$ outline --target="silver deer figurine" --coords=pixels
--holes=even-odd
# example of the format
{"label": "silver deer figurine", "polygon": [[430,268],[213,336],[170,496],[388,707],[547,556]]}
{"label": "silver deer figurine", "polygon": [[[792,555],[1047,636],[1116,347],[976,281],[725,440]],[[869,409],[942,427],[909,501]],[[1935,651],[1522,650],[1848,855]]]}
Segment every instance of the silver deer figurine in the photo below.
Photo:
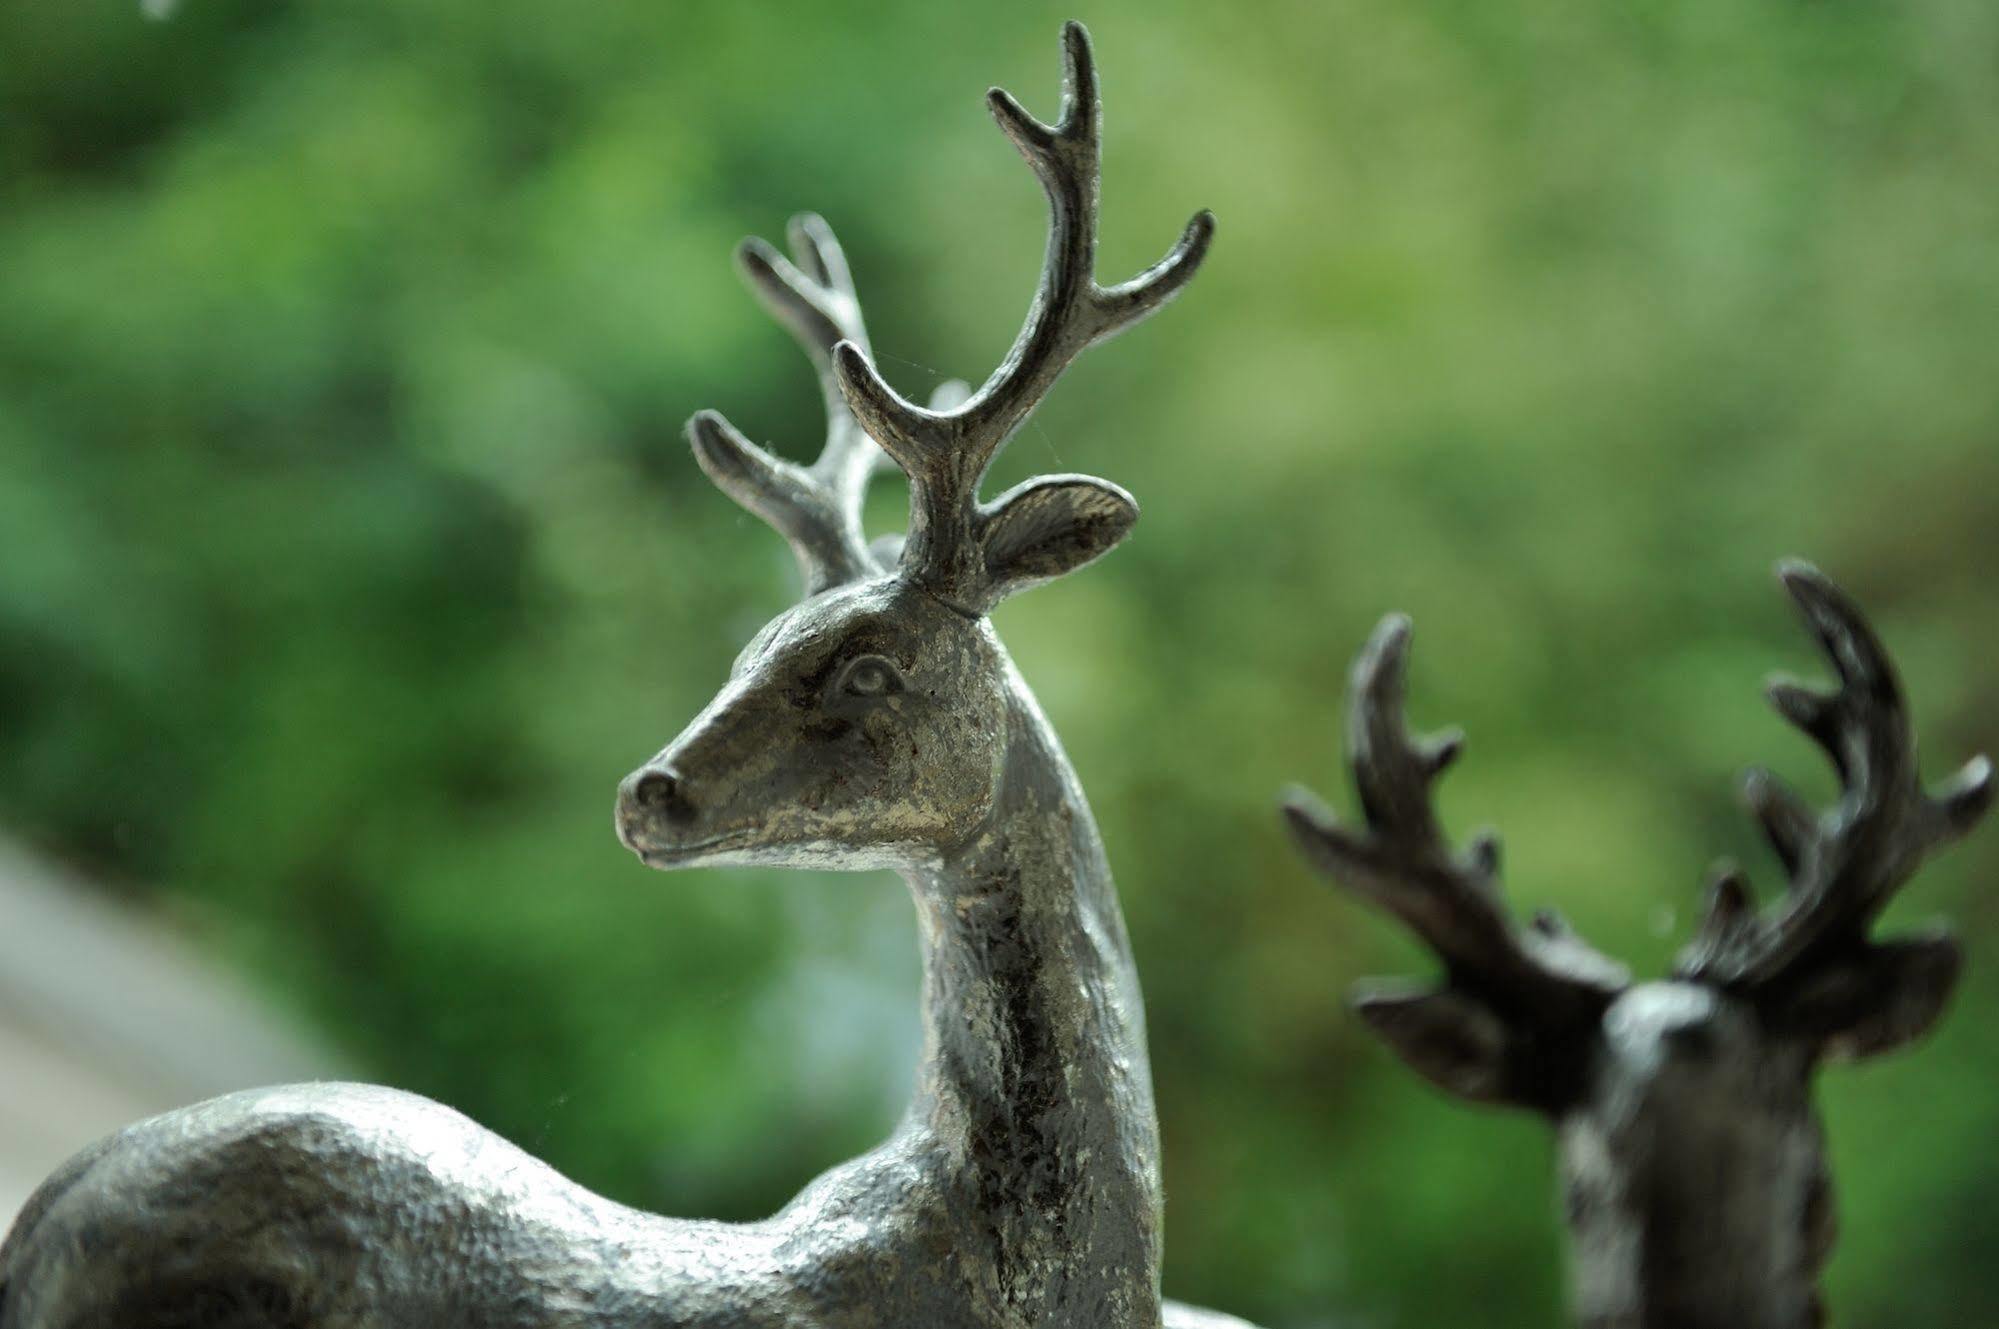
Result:
{"label": "silver deer figurine", "polygon": [[[1081,789],[1055,737],[984,615],[1005,596],[1090,563],[1130,532],[1138,507],[1114,484],[1081,476],[1044,476],[985,503],[976,490],[994,455],[1078,352],[1155,312],[1187,283],[1208,249],[1213,219],[1200,213],[1164,260],[1131,282],[1104,288],[1094,278],[1101,111],[1086,32],[1069,24],[1062,114],[1044,125],[996,89],[991,111],[1040,179],[1053,214],[1045,265],[1026,323],[1000,368],[974,394],[948,388],[922,410],[877,377],[846,262],[828,227],[812,216],[793,223],[790,259],[752,239],[738,257],[755,290],[816,362],[826,387],[829,429],[819,460],[805,468],[768,455],[710,412],[689,426],[697,460],[718,486],[789,539],[804,573],[806,595],[747,646],[724,689],[669,747],[622,783],[616,817],[620,838],[653,867],[751,863],[900,871],[916,899],[924,956],[922,1067],[906,1117],[884,1146],[824,1174],[769,1221],[732,1224],[653,1217],[596,1197],[445,1107],[380,1087],[316,1084],[238,1094],[144,1122],[82,1153],[43,1185],[0,1250],[0,1329],[420,1329],[722,1329],[885,1326],[998,1329],[1222,1329],[1242,1322],[1161,1302],[1159,1148],[1137,980],[1107,861]],[[860,527],[862,491],[884,452],[909,475],[912,512],[905,546],[870,547]]]}
{"label": "silver deer figurine", "polygon": [[1305,793],[1285,808],[1299,844],[1313,864],[1411,929],[1444,963],[1441,987],[1364,987],[1355,997],[1360,1016],[1419,1074],[1458,1098],[1533,1109],[1555,1122],[1571,1247],[1574,1311],[1586,1329],[1805,1329],[1823,1322],[1815,1283],[1834,1236],[1830,1180],[1810,1082],[1822,1061],[1872,1056],[1915,1040],[1939,1017],[1960,968],[1957,945],[1941,931],[1874,942],[1870,927],[1927,854],[1966,833],[1992,801],[1991,764],[1976,757],[1934,797],[1923,792],[1902,691],[1887,653],[1853,604],[1815,569],[1789,562],[1779,572],[1841,680],[1831,693],[1780,680],[1768,688],[1774,706],[1829,753],[1844,790],[1836,806],[1817,813],[1769,772],[1751,772],[1744,795],[1791,880],[1781,906],[1759,913],[1740,872],[1724,864],[1715,872],[1703,921],[1666,980],[1639,984],[1546,912],[1519,929],[1500,902],[1498,840],[1485,832],[1459,853],[1443,837],[1429,788],[1461,751],[1461,734],[1412,740],[1401,717],[1409,623],[1393,616],[1379,628],[1352,670],[1347,744],[1364,824],[1343,824]]}

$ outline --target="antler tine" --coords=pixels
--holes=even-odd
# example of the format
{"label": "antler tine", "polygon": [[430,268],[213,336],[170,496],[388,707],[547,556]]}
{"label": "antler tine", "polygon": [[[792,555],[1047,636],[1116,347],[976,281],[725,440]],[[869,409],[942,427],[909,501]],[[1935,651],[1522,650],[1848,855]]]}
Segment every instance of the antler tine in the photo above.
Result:
{"label": "antler tine", "polygon": [[[848,263],[842,247],[824,219],[817,214],[808,212],[795,215],[787,222],[787,236],[795,261],[820,286],[845,294],[849,299],[857,299]],[[861,336],[855,340],[865,340],[865,329],[859,329]]]}
{"label": "antler tine", "polygon": [[760,302],[792,334],[817,367],[826,401],[827,435],[819,457],[807,468],[776,458],[747,439],[716,412],[704,411],[689,421],[689,437],[701,468],[724,492],[783,534],[793,547],[809,594],[880,572],[862,531],[861,509],[868,480],[883,455],[850,413],[832,366],[833,347],[842,343],[866,347],[867,334],[845,255],[829,225],[814,213],[794,216],[788,224],[789,258],[759,237],[748,237],[736,250],[738,264]]}
{"label": "antler tine", "polygon": [[807,597],[878,570],[862,539],[858,521],[859,491],[855,489],[850,523],[848,506],[842,495],[820,481],[814,473],[771,454],[745,437],[717,412],[705,409],[691,418],[686,431],[699,465],[717,487],[788,540],[799,563]]}
{"label": "antler tine", "polygon": [[866,347],[867,335],[844,253],[827,222],[815,214],[797,214],[787,223],[787,236],[792,253],[789,258],[760,237],[747,237],[737,248],[737,261],[758,297],[772,314],[791,331],[815,363],[826,368],[833,346],[844,339]]}
{"label": "antler tine", "polygon": [[1822,951],[1866,942],[1867,929],[1927,856],[1967,832],[1992,803],[1991,765],[1982,755],[1973,759],[1935,795],[1924,792],[1903,692],[1890,657],[1856,605],[1820,571],[1798,560],[1779,565],[1779,577],[1832,664],[1840,684],[1829,692],[1779,678],[1765,689],[1775,709],[1826,750],[1840,778],[1841,799],[1821,815],[1768,770],[1751,770],[1743,781],[1744,798],[1790,878],[1789,892],[1774,918],[1746,919],[1736,907],[1728,945],[1697,947],[1681,960],[1680,972],[1740,986],[1768,985],[1795,977]]}
{"label": "antler tine", "polygon": [[1184,287],[1206,255],[1215,225],[1210,212],[1197,213],[1167,256],[1132,280],[1106,289],[1094,280],[1102,113],[1095,64],[1085,27],[1072,21],[1064,26],[1065,83],[1061,112],[1053,125],[1039,121],[1002,89],[991,89],[987,101],[994,118],[1034,171],[1049,199],[1051,223],[1042,274],[1026,320],[1004,360],[980,388],[954,410],[926,410],[903,398],[879,375],[862,344],[835,347],[834,366],[848,404],[865,429],[910,475],[912,511],[907,558],[923,579],[950,594],[978,572],[974,542],[978,483],[1005,442],[1080,351],[1153,314]]}
{"label": "antler tine", "polygon": [[1070,361],[1085,348],[1142,320],[1177,294],[1195,273],[1213,236],[1214,218],[1205,209],[1191,218],[1178,241],[1163,259],[1130,281],[1106,289],[1095,282],[1101,142],[1101,97],[1087,30],[1078,22],[1064,26],[1065,84],[1060,116],[1052,126],[1036,120],[1005,89],[990,89],[987,104],[998,123],[1035,172],[1050,200],[1051,228],[1040,285],[1026,321],[1006,359],[964,409],[968,431],[997,448],[1046,392]]}
{"label": "antler tine", "polygon": [[1496,834],[1481,832],[1461,855],[1447,844],[1434,811],[1431,787],[1462,751],[1462,735],[1455,731],[1419,740],[1408,735],[1403,717],[1404,675],[1411,625],[1399,615],[1384,619],[1355,663],[1350,682],[1349,759],[1365,826],[1344,826],[1311,795],[1300,790],[1287,799],[1285,810],[1296,840],[1315,867],[1401,920],[1444,962],[1450,987],[1474,993],[1503,1014],[1561,1023],[1592,1017],[1628,980],[1622,968],[1585,946],[1550,916],[1526,933],[1514,927],[1498,895],[1499,846]]}

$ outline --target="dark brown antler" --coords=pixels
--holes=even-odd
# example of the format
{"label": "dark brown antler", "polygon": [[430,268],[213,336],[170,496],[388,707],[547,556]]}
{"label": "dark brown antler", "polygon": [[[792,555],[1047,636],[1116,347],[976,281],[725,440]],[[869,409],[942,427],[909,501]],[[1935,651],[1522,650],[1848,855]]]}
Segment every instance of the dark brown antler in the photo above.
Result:
{"label": "dark brown antler", "polygon": [[[756,294],[775,318],[793,334],[818,369],[826,399],[827,437],[819,458],[808,468],[777,458],[747,439],[715,411],[700,411],[688,424],[689,437],[702,470],[726,493],[786,537],[798,559],[808,595],[883,571],[867,542],[860,519],[868,479],[884,457],[849,412],[832,367],[832,349],[841,342],[867,347],[867,334],[845,255],[827,222],[813,214],[801,214],[789,223],[790,259],[760,238],[746,238],[737,251],[738,263]],[[938,402],[954,402],[962,396],[962,385],[948,384],[939,390]]]}
{"label": "dark brown antler", "polygon": [[[1678,976],[1745,991],[1774,992],[1809,984],[1828,961],[1845,962],[1869,946],[1867,931],[1926,856],[1966,833],[1992,803],[1991,763],[1975,757],[1934,796],[1924,791],[1902,690],[1889,656],[1855,605],[1825,576],[1803,562],[1785,562],[1778,574],[1835,668],[1840,686],[1829,693],[1788,680],[1772,681],[1766,692],[1779,712],[1827,751],[1841,779],[1842,795],[1833,807],[1816,813],[1788,785],[1766,770],[1751,771],[1744,781],[1744,797],[1790,877],[1788,896],[1772,917],[1757,914],[1741,875],[1727,868],[1718,876],[1700,933],[1679,960]],[[1955,973],[1955,950],[1943,962]]]}
{"label": "dark brown antler", "polygon": [[1541,913],[1527,931],[1515,927],[1499,898],[1499,845],[1496,835],[1484,831],[1460,854],[1445,841],[1431,802],[1431,787],[1463,749],[1460,732],[1414,740],[1403,720],[1404,670],[1410,632],[1409,620],[1396,614],[1384,620],[1354,664],[1349,685],[1348,754],[1366,825],[1359,830],[1342,824],[1307,792],[1287,797],[1285,811],[1297,841],[1316,867],[1410,927],[1445,964],[1447,983],[1443,991],[1362,991],[1356,1002],[1359,1012],[1426,1076],[1464,1097],[1543,1104],[1562,1087],[1550,1061],[1567,1033],[1592,1026],[1606,1005],[1629,984],[1625,969],[1585,945],[1552,914]]}
{"label": "dark brown antler", "polygon": [[[1166,258],[1129,282],[1105,289],[1095,281],[1101,109],[1095,68],[1085,28],[1072,21],[1063,28],[1066,74],[1061,115],[1053,126],[1036,120],[1000,88],[987,95],[993,115],[1035,171],[1050,201],[1051,225],[1042,278],[1025,323],[1003,363],[979,389],[954,409],[922,409],[898,395],[877,373],[861,338],[850,338],[833,349],[833,362],[845,399],[866,430],[906,470],[912,487],[911,522],[902,564],[907,574],[961,608],[981,612],[1013,585],[1045,575],[1034,567],[995,567],[991,547],[997,535],[1001,563],[1017,544],[992,528],[1010,495],[987,506],[977,502],[978,482],[1009,437],[1080,351],[1144,319],[1179,292],[1202,262],[1213,232],[1213,216],[1199,212]],[[1101,553],[1136,515],[1128,495],[1096,480],[1087,483],[1103,492],[1080,497],[1072,480],[1044,478],[1035,487],[1068,491],[1059,504],[1087,524],[1101,529],[1084,540]],[[1045,524],[1024,513],[1026,526]]]}

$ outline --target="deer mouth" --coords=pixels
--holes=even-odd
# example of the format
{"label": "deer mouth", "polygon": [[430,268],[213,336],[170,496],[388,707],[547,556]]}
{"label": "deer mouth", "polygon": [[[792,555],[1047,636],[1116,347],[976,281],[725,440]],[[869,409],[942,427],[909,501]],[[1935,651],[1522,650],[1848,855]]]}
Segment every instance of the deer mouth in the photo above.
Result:
{"label": "deer mouth", "polygon": [[650,843],[633,834],[624,835],[625,843],[646,866],[663,869],[689,865],[695,859],[729,849],[747,840],[749,834],[743,830],[714,835],[696,840],[672,843]]}

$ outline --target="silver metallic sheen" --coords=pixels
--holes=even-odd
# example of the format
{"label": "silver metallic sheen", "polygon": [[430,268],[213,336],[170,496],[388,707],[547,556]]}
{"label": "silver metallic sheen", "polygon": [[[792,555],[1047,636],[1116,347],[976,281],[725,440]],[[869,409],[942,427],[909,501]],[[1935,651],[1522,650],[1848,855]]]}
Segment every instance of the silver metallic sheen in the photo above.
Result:
{"label": "silver metallic sheen", "polygon": [[[306,1084],[233,1095],[141,1123],[85,1151],[47,1181],[0,1248],[0,1329],[876,1329],[1243,1329],[1241,1320],[1161,1302],[1159,1145],[1137,978],[1108,865],[1088,805],[1060,745],[984,615],[1002,597],[1089,563],[1129,533],[1138,508],[1118,486],[1084,476],[1043,477],[983,503],[977,487],[995,453],[1079,351],[1154,312],[1185,285],[1207,250],[1213,219],[1200,213],[1165,260],[1130,282],[1106,288],[1094,281],[1099,134],[1096,72],[1083,28],[1063,31],[1067,76],[1061,117],[1044,125],[996,90],[991,109],[1048,192],[1052,217],[1046,266],[1024,328],[1004,362],[975,393],[953,385],[919,409],[876,375],[846,260],[823,220],[796,219],[789,256],[750,240],[738,258],[753,287],[820,367],[830,420],[825,449],[809,468],[771,456],[707,411],[689,424],[697,460],[717,485],[788,538],[799,558],[807,596],[757,635],[712,703],[620,789],[615,827],[628,848],[657,868],[738,863],[899,871],[916,901],[924,956],[922,1061],[907,1115],[884,1145],[819,1177],[772,1219],[742,1225],[655,1217],[595,1196],[453,1111],[419,1097],[366,1085]],[[890,458],[909,474],[913,503],[908,541],[867,542],[858,520],[868,475]]]}

